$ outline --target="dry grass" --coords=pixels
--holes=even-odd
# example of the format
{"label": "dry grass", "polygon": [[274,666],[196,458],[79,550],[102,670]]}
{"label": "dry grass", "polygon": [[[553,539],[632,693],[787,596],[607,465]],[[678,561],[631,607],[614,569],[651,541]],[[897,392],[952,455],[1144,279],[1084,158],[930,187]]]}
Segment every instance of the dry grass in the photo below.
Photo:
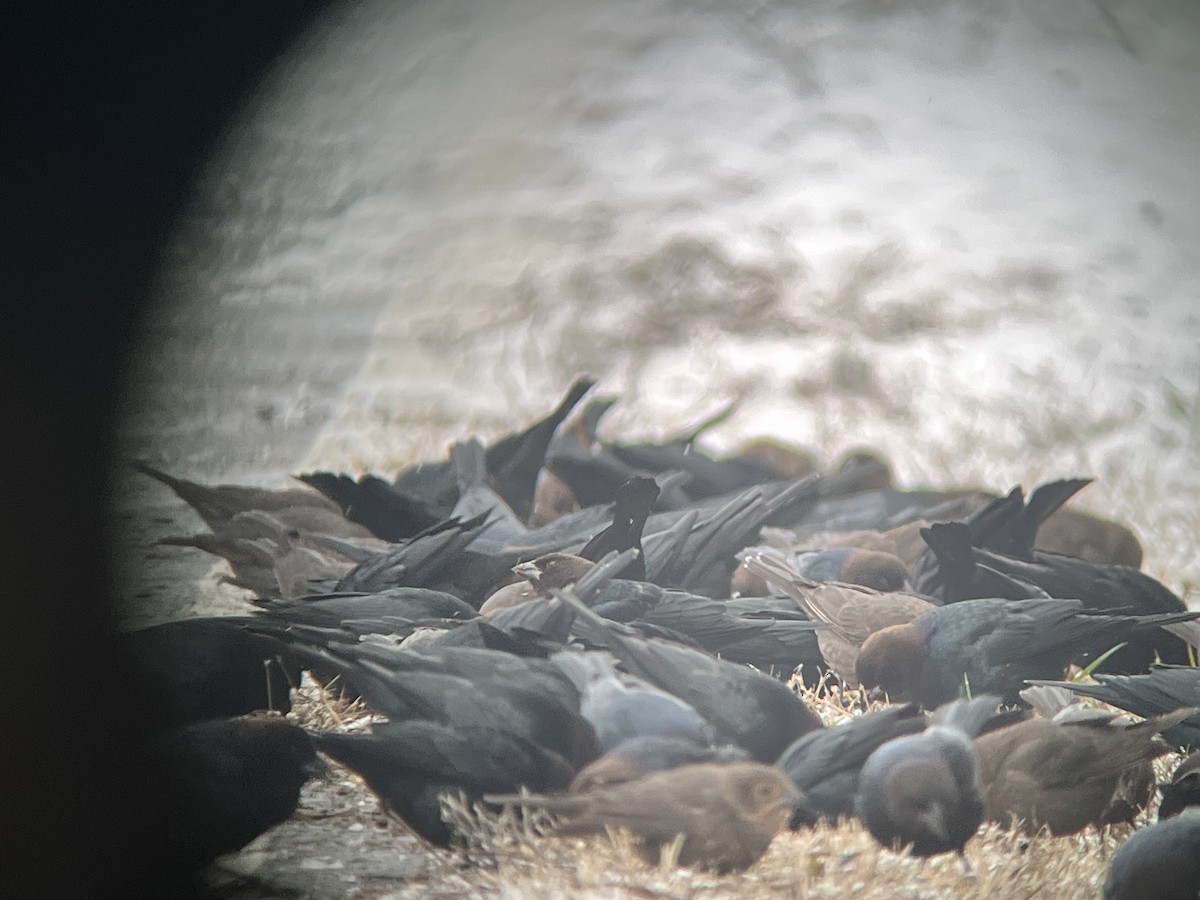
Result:
{"label": "dry grass", "polygon": [[[636,855],[624,833],[585,839],[545,836],[550,820],[544,813],[511,809],[497,813],[477,807],[468,809],[461,798],[447,797],[444,813],[468,836],[464,846],[452,852],[428,848],[422,871],[412,878],[369,882],[349,894],[358,898],[459,897],[619,898],[786,897],[898,900],[936,898],[987,898],[993,900],[1040,897],[1052,889],[1060,900],[1098,897],[1112,854],[1131,830],[1124,826],[1059,838],[1044,834],[1030,837],[987,823],[966,847],[965,861],[951,855],[922,860],[880,847],[856,821],[779,834],[765,856],[745,873],[721,876],[663,865],[650,866]],[[359,703],[350,703],[306,679],[294,695],[293,719],[313,730],[364,731],[374,717]],[[867,702],[862,692],[825,685],[807,690],[796,679],[791,683],[830,726],[878,706]],[[382,830],[381,839],[395,839],[406,827],[375,815],[364,816],[364,827]],[[1158,762],[1158,777],[1163,780],[1179,758],[1174,753]],[[339,776],[367,792],[360,779],[339,767]],[[1153,820],[1153,807],[1144,813],[1139,825]]]}

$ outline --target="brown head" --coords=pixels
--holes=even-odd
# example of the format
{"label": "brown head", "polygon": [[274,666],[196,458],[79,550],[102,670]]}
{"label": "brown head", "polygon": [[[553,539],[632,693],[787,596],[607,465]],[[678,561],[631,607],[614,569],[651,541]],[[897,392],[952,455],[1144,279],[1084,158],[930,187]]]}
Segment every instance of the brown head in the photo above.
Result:
{"label": "brown head", "polygon": [[730,787],[730,796],[739,815],[761,833],[773,836],[789,821],[797,803],[803,798],[792,780],[777,767],[759,764],[746,763],[726,765]]}
{"label": "brown head", "polygon": [[766,851],[773,839],[790,821],[803,797],[790,778],[775,766],[751,763],[737,763],[724,766],[716,770],[723,782],[723,792],[732,817],[722,827],[720,821],[724,816],[714,816],[710,835],[695,835],[691,845],[686,840],[679,862],[723,872],[740,871],[754,864]]}
{"label": "brown head", "polygon": [[845,475],[861,471],[861,477],[856,483],[856,490],[878,490],[892,488],[894,484],[890,464],[877,452],[867,448],[855,448],[844,453],[836,465],[836,474]]}
{"label": "brown head", "polygon": [[743,458],[760,464],[777,473],[781,480],[795,480],[818,471],[816,455],[808,449],[789,445],[774,439],[762,438],[753,440],[743,445],[735,455],[735,458]]}
{"label": "brown head", "polygon": [[905,702],[918,700],[924,667],[927,659],[927,650],[917,629],[910,624],[888,626],[871,634],[862,645],[856,663],[856,674],[860,684],[867,688],[879,688],[886,693],[892,702]]}
{"label": "brown head", "polygon": [[868,550],[858,550],[851,554],[846,560],[839,574],[839,579],[844,582],[863,586],[884,592],[902,591],[909,576],[909,572],[902,561],[892,553]]}
{"label": "brown head", "polygon": [[570,487],[560,478],[544,468],[539,475],[535,488],[533,507],[528,523],[531,528],[537,528],[550,523],[561,517],[579,510],[580,506]]}
{"label": "brown head", "polygon": [[564,588],[576,582],[595,566],[594,562],[572,554],[556,552],[543,555],[532,561],[532,566],[536,567],[537,575],[528,579],[543,592]]}
{"label": "brown head", "polygon": [[746,563],[741,563],[733,571],[730,581],[730,597],[767,597],[770,593],[766,580],[761,576],[747,568]]}

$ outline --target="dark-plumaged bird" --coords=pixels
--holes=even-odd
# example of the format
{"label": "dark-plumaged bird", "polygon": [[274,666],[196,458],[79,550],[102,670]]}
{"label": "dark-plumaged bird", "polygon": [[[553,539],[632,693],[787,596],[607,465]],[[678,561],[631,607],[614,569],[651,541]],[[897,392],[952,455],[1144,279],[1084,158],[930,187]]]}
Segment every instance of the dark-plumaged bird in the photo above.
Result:
{"label": "dark-plumaged bird", "polygon": [[808,731],[824,727],[819,717],[787,686],[752,669],[711,656],[705,652],[663,640],[638,637],[630,628],[608,621],[596,615],[568,591],[559,594],[577,610],[575,633],[591,644],[609,649],[626,671],[685,701],[713,726],[717,743],[733,743],[748,751],[755,760],[772,763],[790,743]]}
{"label": "dark-plumaged bird", "polygon": [[171,829],[168,836],[169,862],[185,870],[195,870],[210,864],[217,856],[237,850],[266,830],[288,819],[296,809],[301,788],[313,776],[323,774],[326,766],[317,758],[311,738],[304,730],[281,719],[265,718],[217,719],[191,724],[154,736],[148,747],[153,768],[147,775],[161,805],[171,811]]}
{"label": "dark-plumaged bird", "polygon": [[776,767],[754,763],[689,765],[650,774],[633,781],[560,797],[489,796],[484,800],[547,810],[565,819],[554,831],[562,836],[601,833],[610,828],[626,829],[639,840],[638,850],[650,863],[658,863],[662,847],[682,838],[676,859],[680,865],[722,872],[742,871],[757,861],[789,820],[800,797],[790,780]]}
{"label": "dark-plumaged bird", "polygon": [[1197,900],[1200,896],[1200,810],[1194,810],[1134,832],[1114,855],[1109,875],[1103,890],[1103,900]]}
{"label": "dark-plumaged bird", "polygon": [[616,577],[637,580],[646,580],[646,565],[642,542],[643,531],[660,491],[659,487],[653,478],[639,476],[630,479],[618,487],[613,496],[613,518],[611,524],[591,538],[579,552],[579,556],[594,561],[601,559],[608,553],[634,549],[638,551],[625,570]]}
{"label": "dark-plumaged bird", "polygon": [[290,688],[299,681],[299,669],[285,645],[270,636],[248,632],[242,625],[253,620],[247,617],[207,617],[170,621],[120,635],[118,639],[123,652],[120,660],[129,682],[129,694],[139,705],[141,719],[154,728],[169,728],[201,720],[237,716],[259,710],[290,711]]}
{"label": "dark-plumaged bird", "polygon": [[916,701],[929,708],[951,700],[963,690],[996,693],[1007,703],[1018,704],[1026,679],[1059,679],[1069,663],[1088,653],[1098,653],[1162,625],[1197,618],[1198,612],[1168,615],[1116,616],[1089,614],[1080,600],[1024,600],[978,599],[953,603],[930,611],[905,624],[881,629],[868,636],[857,657],[856,668],[859,683],[868,688],[879,687],[894,701]]}
{"label": "dark-plumaged bird", "polygon": [[974,743],[980,762],[988,818],[1003,825],[1016,824],[1032,835],[1044,826],[1054,835],[1074,834],[1090,824],[1100,826],[1114,820],[1114,805],[1119,809],[1148,800],[1148,791],[1143,798],[1118,796],[1122,786],[1138,783],[1145,764],[1170,750],[1156,735],[1188,715],[1184,710],[1169,715],[1124,727],[1112,727],[1104,720],[1054,722],[1038,717],[981,735]]}
{"label": "dark-plumaged bird", "polygon": [[880,845],[896,849],[907,848],[913,855],[925,857],[951,851],[961,853],[984,818],[984,802],[978,760],[972,739],[995,713],[999,698],[985,695],[969,700],[956,701],[938,709],[924,731],[890,740],[872,753],[861,769],[854,811]]}
{"label": "dark-plumaged bird", "polygon": [[1200,807],[1200,751],[1192,754],[1176,767],[1170,781],[1158,785],[1162,797],[1158,813],[1161,820],[1178,814],[1188,807]]}
{"label": "dark-plumaged bird", "polygon": [[[1200,707],[1200,668],[1190,666],[1152,665],[1148,673],[1136,675],[1093,674],[1098,684],[1075,682],[1031,681],[1035,684],[1049,684],[1064,688],[1079,695],[1090,697],[1143,717],[1161,715],[1186,707]],[[1183,750],[1200,750],[1200,713],[1184,720],[1163,733],[1164,739]]]}
{"label": "dark-plumaged bird", "polygon": [[[934,524],[922,532],[931,550],[916,574],[916,589],[946,603],[967,599],[995,597],[1022,599],[1043,595],[1055,598],[1079,598],[1089,611],[1111,614],[1169,614],[1187,610],[1181,599],[1157,580],[1133,568],[1099,564],[1031,548],[1027,559],[973,546],[971,526],[960,522]],[[1100,672],[1142,672],[1154,661],[1182,664],[1189,662],[1187,646],[1183,640],[1166,632],[1147,632],[1130,636],[1125,646],[1103,662]]]}
{"label": "dark-plumaged bird", "polygon": [[376,724],[370,734],[323,733],[312,736],[317,748],[362,776],[387,811],[398,817],[419,835],[436,846],[450,846],[459,835],[443,818],[440,797],[462,793],[470,804],[490,792],[512,792],[524,787],[539,791],[566,790],[577,769],[561,756],[522,735],[519,730],[496,725],[471,726],[457,721],[449,724],[420,719]]}
{"label": "dark-plumaged bird", "polygon": [[704,746],[686,738],[661,736],[644,736],[629,739],[619,744],[578,772],[570,786],[571,793],[587,792],[600,787],[632,781],[652,772],[669,770],[686,765],[705,763],[749,762],[750,758],[744,750],[730,745],[719,747]]}
{"label": "dark-plumaged bird", "polygon": [[793,828],[821,820],[836,822],[839,818],[853,816],[861,769],[870,755],[888,741],[924,730],[927,722],[915,703],[865,713],[839,725],[812,732],[800,738],[785,750],[776,764],[791,778],[805,798],[805,802],[791,823]]}
{"label": "dark-plumaged bird", "polygon": [[[358,479],[326,472],[302,474],[298,478],[327,496],[353,521],[362,524],[378,537],[391,541],[407,540],[448,517],[459,498],[460,481],[453,460],[420,463],[401,472],[392,484],[371,474]],[[487,482],[520,521],[526,521],[532,510],[536,481],[545,459],[546,450],[558,426],[595,383],[591,379],[576,380],[555,410],[522,431],[505,435],[489,445],[484,452]]]}

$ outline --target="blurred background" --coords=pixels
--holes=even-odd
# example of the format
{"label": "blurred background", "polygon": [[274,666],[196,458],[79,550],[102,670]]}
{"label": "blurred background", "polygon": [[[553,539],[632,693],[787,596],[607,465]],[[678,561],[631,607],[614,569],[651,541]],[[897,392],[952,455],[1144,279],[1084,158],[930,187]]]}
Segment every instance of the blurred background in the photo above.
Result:
{"label": "blurred background", "polygon": [[[604,422],[610,436],[667,435],[738,399],[738,412],[706,439],[717,451],[765,434],[811,446],[826,465],[851,446],[871,445],[888,457],[901,484],[973,484],[999,491],[1059,475],[1096,475],[1080,505],[1131,524],[1146,547],[1146,570],[1182,591],[1198,578],[1200,366],[1200,8],[1188,0],[1026,0],[822,3],[535,0],[332,3],[274,67],[229,125],[172,233],[127,365],[118,452],[200,480],[284,486],[290,473],[320,468],[388,474],[419,459],[444,457],[449,442],[472,431],[487,439],[530,421],[555,403],[574,374],[591,373],[623,400]],[[235,603],[202,553],[152,546],[158,536],[196,531],[198,523],[163,486],[121,468],[115,496],[122,624],[140,624]]]}

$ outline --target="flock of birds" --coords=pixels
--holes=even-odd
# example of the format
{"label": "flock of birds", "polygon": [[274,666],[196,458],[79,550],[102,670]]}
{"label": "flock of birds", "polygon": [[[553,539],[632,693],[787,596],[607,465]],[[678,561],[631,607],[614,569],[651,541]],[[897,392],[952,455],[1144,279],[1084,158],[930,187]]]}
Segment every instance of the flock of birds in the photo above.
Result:
{"label": "flock of birds", "polygon": [[[448,460],[411,467],[392,480],[317,472],[290,490],[198,485],[138,463],[193,507],[211,531],[163,541],[219,554],[258,608],[253,614],[171,621],[123,635],[135,694],[153,728],[160,789],[179,813],[175,860],[195,872],[293,814],[301,787],[332,758],[360,775],[389,811],[433,845],[453,846],[461,837],[441,798],[460,794],[470,807],[545,809],[551,834],[576,835],[626,829],[649,861],[668,848],[677,864],[728,873],[754,865],[780,830],[856,816],[882,845],[920,856],[962,851],[985,819],[1058,835],[1134,820],[1160,790],[1158,823],[1137,829],[1116,854],[1103,892],[1109,900],[1200,897],[1200,753],[1186,758],[1168,783],[1157,785],[1151,762],[1168,752],[1200,750],[1200,614],[1140,568],[1141,548],[1129,528],[1062,505],[1088,481],[1067,479],[1024,492],[900,490],[891,485],[887,465],[867,452],[850,454],[834,474],[817,474],[811,455],[770,441],[753,442],[731,457],[715,458],[697,447],[698,435],[729,411],[672,440],[618,444],[597,439],[597,425],[614,400],[584,399],[594,384],[582,379],[546,418],[486,446],[473,439],[454,445]],[[313,732],[259,710],[287,711],[303,671],[330,690],[360,699],[376,716],[369,733]],[[798,683],[850,687],[885,704],[828,727],[793,687]],[[1141,716],[1136,723],[1085,698]],[[1074,665],[1092,677],[1064,681]]]}

